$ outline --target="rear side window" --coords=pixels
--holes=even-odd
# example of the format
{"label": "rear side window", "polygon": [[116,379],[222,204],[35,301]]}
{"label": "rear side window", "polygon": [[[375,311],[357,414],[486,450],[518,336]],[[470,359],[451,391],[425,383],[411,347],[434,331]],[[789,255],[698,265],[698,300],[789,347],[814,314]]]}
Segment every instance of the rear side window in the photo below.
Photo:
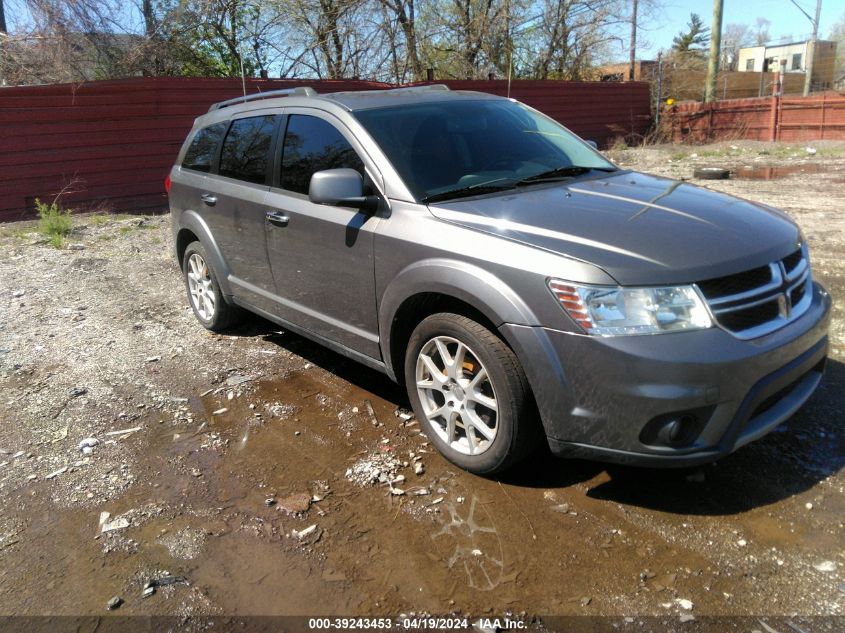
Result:
{"label": "rear side window", "polygon": [[226,130],[228,123],[222,122],[207,127],[200,130],[194,137],[187,151],[182,164],[183,168],[204,172],[209,172],[211,168],[217,148]]}
{"label": "rear side window", "polygon": [[290,115],[283,147],[281,182],[281,187],[286,190],[304,194],[308,193],[310,179],[313,173],[323,170],[343,167],[355,169],[365,177],[364,164],[349,143],[334,126],[322,119],[306,115]]}
{"label": "rear side window", "polygon": [[262,116],[237,119],[233,121],[223,144],[220,161],[219,174],[225,176],[254,183],[264,183],[266,179],[267,168],[275,123],[276,119],[275,115]]}

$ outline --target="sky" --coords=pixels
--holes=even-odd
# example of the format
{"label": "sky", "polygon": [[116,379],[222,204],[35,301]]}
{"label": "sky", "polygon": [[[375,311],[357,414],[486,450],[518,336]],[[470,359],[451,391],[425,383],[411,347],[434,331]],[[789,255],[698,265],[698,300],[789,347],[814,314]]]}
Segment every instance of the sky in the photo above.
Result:
{"label": "sky", "polygon": [[[789,0],[724,0],[723,11],[723,27],[730,23],[754,24],[757,17],[766,17],[771,23],[769,31],[773,42],[790,35],[789,41],[808,40],[812,32],[812,22]],[[668,50],[671,46],[673,37],[686,28],[690,13],[698,13],[707,27],[712,23],[713,0],[657,0],[664,8],[656,14],[642,15],[644,21],[639,39],[647,41],[649,47],[638,47],[637,57],[644,59],[654,58],[659,50]],[[834,24],[845,14],[845,0],[822,0],[819,37],[826,37]],[[815,0],[795,0],[812,17],[815,11]]]}

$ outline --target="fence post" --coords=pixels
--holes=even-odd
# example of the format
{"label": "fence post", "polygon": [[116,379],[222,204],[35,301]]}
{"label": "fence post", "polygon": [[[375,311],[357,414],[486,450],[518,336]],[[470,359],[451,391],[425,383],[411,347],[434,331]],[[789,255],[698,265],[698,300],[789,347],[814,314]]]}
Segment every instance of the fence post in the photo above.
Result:
{"label": "fence post", "polygon": [[826,93],[822,94],[820,125],[819,128],[819,136],[820,140],[824,139],[825,117],[826,112],[825,111],[826,97]]}
{"label": "fence post", "polygon": [[779,97],[775,95],[771,96],[771,105],[770,128],[770,138],[769,140],[773,142],[777,140],[777,129],[778,107]]}

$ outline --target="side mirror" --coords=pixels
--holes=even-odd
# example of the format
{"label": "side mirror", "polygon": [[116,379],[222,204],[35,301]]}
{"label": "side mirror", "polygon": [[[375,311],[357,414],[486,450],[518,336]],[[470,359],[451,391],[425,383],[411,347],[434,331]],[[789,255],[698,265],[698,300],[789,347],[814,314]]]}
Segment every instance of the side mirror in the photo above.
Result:
{"label": "side mirror", "polygon": [[585,140],[585,143],[595,150],[598,150],[598,146],[596,141],[592,140]]}
{"label": "side mirror", "polygon": [[309,185],[309,198],[311,202],[318,204],[348,207],[366,211],[374,211],[378,208],[379,198],[375,196],[363,196],[363,178],[358,171],[348,168],[338,168],[316,172],[312,175]]}

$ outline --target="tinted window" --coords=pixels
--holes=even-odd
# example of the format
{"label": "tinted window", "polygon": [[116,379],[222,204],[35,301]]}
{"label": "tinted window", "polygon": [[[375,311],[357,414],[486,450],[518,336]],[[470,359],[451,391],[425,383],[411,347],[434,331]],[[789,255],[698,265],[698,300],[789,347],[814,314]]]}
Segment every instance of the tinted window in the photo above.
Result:
{"label": "tinted window", "polygon": [[365,176],[363,163],[351,146],[335,127],[322,119],[305,115],[290,115],[283,148],[281,183],[283,189],[307,195],[311,176],[314,172],[329,169],[346,167],[355,169]]}
{"label": "tinted window", "polygon": [[227,123],[218,123],[202,129],[195,136],[191,143],[183,161],[182,167],[185,168],[205,172],[209,172],[218,146],[226,130]]}
{"label": "tinted window", "polygon": [[362,110],[354,114],[380,146],[417,199],[478,185],[513,186],[520,181],[557,169],[571,167],[590,169],[613,170],[613,165],[556,122],[520,104],[505,100],[455,101]]}
{"label": "tinted window", "polygon": [[267,168],[276,116],[272,115],[234,120],[225,139],[221,154],[219,174],[225,176],[255,183],[265,183]]}

